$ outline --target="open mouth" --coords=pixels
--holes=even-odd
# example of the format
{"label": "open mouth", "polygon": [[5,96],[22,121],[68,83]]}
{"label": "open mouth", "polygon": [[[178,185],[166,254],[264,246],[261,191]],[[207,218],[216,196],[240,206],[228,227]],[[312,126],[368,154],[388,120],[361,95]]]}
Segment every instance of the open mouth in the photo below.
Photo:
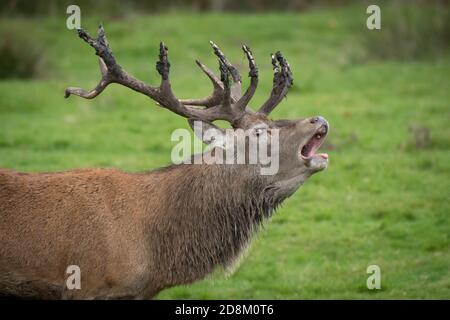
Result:
{"label": "open mouth", "polygon": [[320,147],[325,139],[326,136],[328,131],[328,127],[327,125],[323,125],[318,129],[317,129],[315,133],[301,149],[300,154],[301,156],[304,160],[309,159],[316,156],[324,159],[328,159],[328,154],[326,153],[317,153],[316,155],[316,152]]}

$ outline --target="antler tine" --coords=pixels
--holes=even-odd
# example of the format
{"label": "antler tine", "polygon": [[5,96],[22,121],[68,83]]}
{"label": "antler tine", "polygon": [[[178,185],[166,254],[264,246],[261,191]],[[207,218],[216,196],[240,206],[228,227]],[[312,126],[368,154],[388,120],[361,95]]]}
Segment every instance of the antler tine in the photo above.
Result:
{"label": "antler tine", "polygon": [[231,108],[232,99],[231,96],[231,86],[230,75],[235,83],[238,82],[240,83],[240,75],[237,69],[231,64],[227,60],[225,56],[218,46],[212,41],[209,41],[212,47],[215,55],[219,58],[219,68],[222,82],[224,86],[224,90],[222,102],[222,107],[227,108]]}
{"label": "antler tine", "polygon": [[89,91],[76,87],[69,87],[65,89],[65,98],[67,98],[72,94],[88,99],[92,99],[96,97],[98,95],[105,89],[107,85],[111,83],[111,79],[108,76],[108,71],[106,66],[102,58],[99,58],[99,64],[102,75],[102,78],[95,88]]}
{"label": "antler tine", "polygon": [[244,110],[253,96],[256,90],[258,82],[258,70],[254,59],[251,51],[249,47],[244,44],[242,48],[248,60],[249,64],[249,68],[250,70],[248,75],[251,79],[250,84],[243,96],[237,101],[234,107],[240,110]]}
{"label": "antler tine", "polygon": [[[183,99],[179,101],[185,105],[204,106],[207,108],[223,104],[225,98],[225,104],[227,105],[235,103],[241,98],[241,78],[239,72],[236,67],[229,63],[221,50],[214,42],[210,41],[210,43],[213,48],[215,54],[219,59],[219,68],[221,72],[221,80],[214,73],[198,60],[195,62],[208,77],[211,81],[214,89],[212,94],[205,98],[197,99]],[[229,74],[231,74],[234,83],[230,85]],[[224,85],[226,81],[227,85]]]}
{"label": "antler tine", "polygon": [[167,83],[169,74],[170,67],[170,63],[168,60],[168,49],[164,42],[160,42],[160,48],[159,59],[156,63],[156,68],[159,74],[161,75],[162,79],[162,83]]}
{"label": "antler tine", "polygon": [[205,98],[199,99],[183,99],[179,101],[186,105],[204,106],[208,108],[220,104],[222,100],[224,89],[223,83],[220,80],[214,73],[198,60],[196,60],[196,63],[200,68],[208,77],[211,81],[213,85],[213,93],[209,96]]}
{"label": "antler tine", "polygon": [[65,96],[66,98],[70,96],[70,94],[74,94],[87,99],[93,99],[103,91],[109,84],[113,82],[113,78],[110,74],[115,71],[113,67],[109,70],[105,62],[106,59],[111,66],[116,66],[115,60],[109,48],[104,32],[102,25],[99,26],[97,41],[95,40],[86,32],[82,29],[79,29],[78,32],[79,37],[81,38],[96,50],[96,53],[99,57],[99,65],[102,76],[102,78],[98,84],[93,90],[87,91],[81,88],[74,87],[70,87],[65,90]]}
{"label": "antler tine", "polygon": [[81,29],[78,30],[78,36],[95,49],[96,54],[100,57],[100,69],[102,74],[102,78],[95,88],[90,91],[74,87],[70,87],[65,90],[65,96],[66,98],[73,94],[84,98],[91,99],[97,96],[111,83],[118,83],[147,96],[154,100],[161,106],[177,114],[187,118],[197,118],[205,121],[224,120],[231,122],[236,116],[229,111],[219,106],[203,109],[186,106],[176,98],[171,89],[169,77],[170,64],[168,60],[168,49],[162,41],[160,45],[159,59],[156,64],[156,68],[162,79],[161,83],[159,87],[154,87],[146,84],[128,74],[116,61],[106,39],[104,29],[100,25],[97,39],[92,38],[88,33]]}
{"label": "antler tine", "polygon": [[277,106],[286,95],[289,89],[293,83],[292,73],[288,62],[279,50],[275,55],[271,55],[272,59],[272,63],[274,71],[273,86],[270,96],[266,102],[262,106],[259,110],[258,113],[268,114]]}
{"label": "antler tine", "polygon": [[[219,61],[221,65],[222,66],[228,70],[232,77],[234,82],[241,82],[241,78],[238,69],[235,67],[230,63],[228,61],[223,53],[219,47],[212,41],[210,41],[210,43],[213,49],[215,54],[219,59]],[[224,79],[222,79],[223,83]]]}

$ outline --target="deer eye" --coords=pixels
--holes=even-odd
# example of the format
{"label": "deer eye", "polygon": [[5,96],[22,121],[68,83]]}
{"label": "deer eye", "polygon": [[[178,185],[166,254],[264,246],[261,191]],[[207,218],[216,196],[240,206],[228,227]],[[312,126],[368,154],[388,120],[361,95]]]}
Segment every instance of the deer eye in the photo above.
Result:
{"label": "deer eye", "polygon": [[254,134],[258,137],[263,134],[264,134],[268,133],[266,134],[270,135],[270,131],[269,129],[264,127],[259,127],[261,128],[255,128],[254,130]]}
{"label": "deer eye", "polygon": [[265,130],[265,128],[256,128],[255,131],[256,136],[260,136]]}

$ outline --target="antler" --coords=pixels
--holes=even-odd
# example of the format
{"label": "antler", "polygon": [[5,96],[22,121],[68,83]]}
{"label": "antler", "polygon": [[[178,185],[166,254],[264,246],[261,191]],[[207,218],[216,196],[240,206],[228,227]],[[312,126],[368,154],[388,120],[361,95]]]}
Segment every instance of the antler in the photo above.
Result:
{"label": "antler", "polygon": [[99,62],[102,78],[99,83],[93,90],[89,91],[80,88],[70,87],[65,90],[65,96],[66,98],[73,94],[87,99],[91,99],[97,96],[111,83],[118,83],[143,94],[156,101],[159,105],[172,111],[177,114],[187,118],[198,118],[206,121],[223,120],[231,121],[239,115],[233,114],[223,108],[217,106],[206,109],[200,109],[187,106],[180,102],[172,92],[169,77],[170,64],[167,55],[168,49],[162,41],[160,44],[160,49],[159,60],[155,66],[162,79],[160,86],[156,87],[150,86],[128,74],[116,61],[106,39],[103,27],[100,25],[97,39],[93,39],[88,33],[81,29],[78,32],[79,36],[92,47],[95,49],[96,53],[100,58]]}
{"label": "antler", "polygon": [[269,114],[281,101],[286,95],[289,89],[293,83],[292,73],[289,64],[280,51],[277,51],[275,55],[271,55],[272,59],[272,63],[274,71],[273,86],[271,93],[268,99],[261,107],[258,112],[265,114]]}
{"label": "antler", "polygon": [[[215,54],[219,59],[219,68],[221,72],[221,80],[214,73],[198,60],[195,60],[197,64],[208,77],[211,81],[214,89],[212,94],[205,98],[180,100],[183,104],[188,105],[204,106],[208,108],[217,105],[222,104],[224,98],[230,100],[223,103],[225,104],[235,104],[242,98],[241,91],[241,78],[238,69],[230,63],[228,61],[223,53],[220,49],[214,42],[210,41],[210,42]],[[251,85],[248,89],[245,95],[246,98],[239,103],[239,105],[245,102],[246,106],[253,95],[258,81],[258,71],[250,49],[244,45],[243,49],[249,62],[250,72],[249,74],[252,78]],[[233,82],[230,86],[229,76],[231,75]],[[240,106],[238,110],[242,109]]]}
{"label": "antler", "polygon": [[[258,71],[252,53],[248,47],[244,45],[243,50],[249,62],[251,82],[245,93],[241,96],[241,79],[237,68],[230,64],[223,53],[217,45],[211,42],[215,55],[219,58],[220,79],[210,70],[200,62],[196,61],[198,65],[211,81],[214,89],[212,94],[206,98],[181,100],[177,99],[172,91],[169,76],[170,64],[168,60],[168,49],[162,41],[160,45],[159,59],[156,64],[156,68],[162,79],[159,87],[154,87],[146,84],[127,73],[116,61],[108,44],[103,27],[99,26],[97,39],[92,38],[89,34],[82,29],[78,29],[78,35],[94,49],[99,58],[99,64],[102,78],[95,88],[89,91],[80,88],[70,87],[65,90],[65,98],[73,94],[88,99],[96,98],[110,83],[117,83],[150,97],[161,106],[177,114],[187,118],[197,118],[205,121],[224,120],[232,123],[246,113],[253,113],[247,106],[250,100],[255,93],[258,81]],[[287,62],[278,51],[276,57],[272,56],[272,63],[275,69],[274,84],[271,96],[258,112],[268,114],[281,100],[286,94],[288,89],[292,83],[291,73]],[[279,66],[275,63],[277,58]]]}

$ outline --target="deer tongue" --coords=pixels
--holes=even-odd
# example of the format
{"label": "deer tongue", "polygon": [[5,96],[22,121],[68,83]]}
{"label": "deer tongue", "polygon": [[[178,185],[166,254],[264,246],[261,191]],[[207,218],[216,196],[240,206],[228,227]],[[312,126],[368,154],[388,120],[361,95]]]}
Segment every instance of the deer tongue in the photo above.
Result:
{"label": "deer tongue", "polygon": [[[310,139],[303,147],[301,150],[301,156],[305,158],[309,158],[315,155],[316,150],[320,147],[324,140],[325,136],[326,135],[320,134],[314,134]],[[319,155],[326,159],[328,158],[328,154],[317,154]]]}

